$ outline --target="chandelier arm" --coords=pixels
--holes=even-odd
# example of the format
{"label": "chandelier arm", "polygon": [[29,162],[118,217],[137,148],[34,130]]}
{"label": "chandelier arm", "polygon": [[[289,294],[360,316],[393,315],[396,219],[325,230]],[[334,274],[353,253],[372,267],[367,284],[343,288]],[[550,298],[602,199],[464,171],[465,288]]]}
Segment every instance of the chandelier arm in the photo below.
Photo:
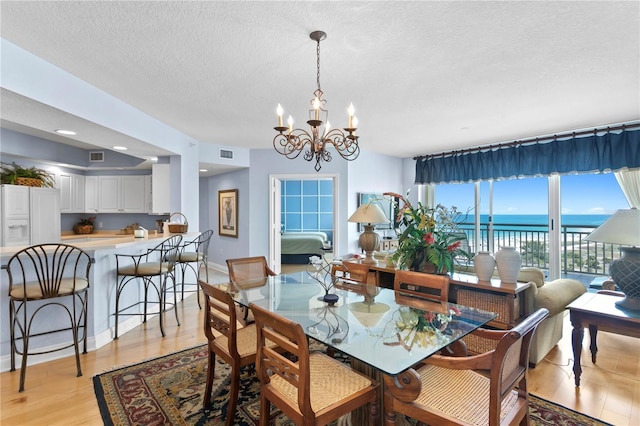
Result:
{"label": "chandelier arm", "polygon": [[357,142],[358,138],[357,136],[345,136],[341,130],[337,129],[332,129],[324,138],[324,145],[331,144],[341,157],[349,161],[357,159],[361,151]]}
{"label": "chandelier arm", "polygon": [[274,148],[279,154],[283,155],[289,159],[295,159],[303,152],[305,145],[309,144],[312,147],[312,137],[305,131],[301,129],[295,129],[288,134],[279,134],[274,137],[273,144]]}

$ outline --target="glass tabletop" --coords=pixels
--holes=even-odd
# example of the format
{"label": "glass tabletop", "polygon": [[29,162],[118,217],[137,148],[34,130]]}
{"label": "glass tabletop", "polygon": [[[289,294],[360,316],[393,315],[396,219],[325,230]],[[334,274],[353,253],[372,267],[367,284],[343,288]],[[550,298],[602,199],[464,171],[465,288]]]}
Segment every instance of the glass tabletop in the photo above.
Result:
{"label": "glass tabletop", "polygon": [[247,306],[253,303],[301,325],[308,336],[340,351],[390,375],[398,374],[495,318],[495,313],[451,303],[431,302],[402,295],[391,290],[363,284],[348,284],[331,288],[330,293],[338,295],[338,300],[334,305],[323,301],[326,291],[320,283],[306,272],[300,272],[240,282],[222,284],[233,296],[237,303]]}

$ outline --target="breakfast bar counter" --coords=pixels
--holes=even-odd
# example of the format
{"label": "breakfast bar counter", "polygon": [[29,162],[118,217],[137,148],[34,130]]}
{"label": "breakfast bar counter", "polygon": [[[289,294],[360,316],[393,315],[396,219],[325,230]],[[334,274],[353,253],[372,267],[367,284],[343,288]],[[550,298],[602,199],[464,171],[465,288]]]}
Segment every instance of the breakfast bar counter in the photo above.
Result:
{"label": "breakfast bar counter", "polygon": [[[94,260],[90,275],[90,280],[87,333],[89,350],[94,350],[113,340],[114,316],[116,277],[116,264],[115,253],[136,255],[146,253],[147,249],[154,248],[165,239],[176,234],[162,234],[150,233],[148,238],[136,238],[132,235],[99,234],[63,236],[61,243],[73,245],[87,252]],[[6,270],[1,270],[0,291],[3,296],[0,306],[1,323],[0,332],[0,371],[8,371],[10,364],[9,302],[8,297],[9,280]],[[30,344],[31,348],[52,348],[65,346],[71,338],[69,333],[58,333],[32,340]],[[121,298],[121,303],[131,304],[144,298],[141,286],[132,286]],[[38,363],[74,354],[72,348],[50,354],[30,357],[29,362]],[[133,316],[119,323],[119,334],[129,331],[141,323],[141,317]],[[0,264],[5,265],[13,255],[25,247],[1,247],[0,252]],[[192,240],[198,236],[199,232],[182,233],[183,241]]]}

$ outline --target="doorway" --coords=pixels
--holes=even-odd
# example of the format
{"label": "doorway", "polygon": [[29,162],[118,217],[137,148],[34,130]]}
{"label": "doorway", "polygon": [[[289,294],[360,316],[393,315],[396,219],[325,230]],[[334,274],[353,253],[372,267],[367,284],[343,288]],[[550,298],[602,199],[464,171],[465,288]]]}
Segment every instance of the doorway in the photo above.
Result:
{"label": "doorway", "polygon": [[339,252],[339,239],[337,222],[338,212],[338,175],[330,174],[284,174],[280,175],[270,175],[270,179],[269,218],[270,227],[269,240],[269,266],[277,273],[281,273],[281,242],[280,235],[282,223],[282,192],[281,194],[282,183],[288,180],[330,180],[333,190],[332,205],[333,217],[332,221],[333,225],[333,236],[332,234],[334,254]]}

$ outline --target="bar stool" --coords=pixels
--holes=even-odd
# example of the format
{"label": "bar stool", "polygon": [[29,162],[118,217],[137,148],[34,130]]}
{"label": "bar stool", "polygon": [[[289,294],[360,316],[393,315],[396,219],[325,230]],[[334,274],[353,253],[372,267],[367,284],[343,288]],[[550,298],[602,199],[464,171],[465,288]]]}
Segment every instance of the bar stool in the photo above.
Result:
{"label": "bar stool", "polygon": [[[184,293],[197,292],[197,299],[199,307],[202,308],[200,300],[200,289],[198,282],[200,279],[200,272],[203,266],[205,271],[206,279],[207,283],[209,280],[207,263],[208,251],[210,240],[213,234],[213,230],[207,230],[194,239],[190,241],[183,242],[178,253],[177,263],[179,264],[182,273],[181,282],[181,300],[184,300]],[[195,273],[196,283],[185,283],[185,274],[189,268]],[[195,290],[185,290],[185,286],[195,286]]]}
{"label": "bar stool", "polygon": [[[28,355],[38,355],[74,347],[78,377],[82,376],[78,342],[83,341],[83,353],[87,354],[87,310],[88,304],[89,274],[93,259],[84,251],[74,246],[63,244],[42,244],[28,247],[14,254],[2,269],[6,270],[9,278],[9,316],[11,359],[11,371],[15,371],[15,354],[22,355],[19,392],[24,391]],[[72,342],[54,349],[29,351],[29,338],[71,331]],[[69,322],[64,326],[52,329],[51,324],[64,324],[65,317]],[[17,347],[22,340],[22,348]],[[31,313],[31,305],[35,305]]]}
{"label": "bar stool", "polygon": [[[175,235],[166,239],[152,249],[148,249],[145,253],[136,255],[122,254],[116,254],[116,278],[117,282],[115,308],[115,332],[114,339],[118,338],[119,315],[143,315],[143,322],[146,323],[148,312],[148,297],[149,289],[153,288],[158,296],[158,312],[161,335],[165,336],[163,319],[167,304],[173,305],[177,324],[180,325],[177,309],[175,266],[182,235]],[[141,278],[144,286],[144,300],[132,304],[120,309],[120,298],[125,288],[131,282],[137,282]],[[167,302],[167,281],[170,277],[173,283],[173,302]],[[142,303],[144,312],[126,312]],[[153,282],[157,276],[158,283]],[[124,261],[129,258],[130,262]]]}

